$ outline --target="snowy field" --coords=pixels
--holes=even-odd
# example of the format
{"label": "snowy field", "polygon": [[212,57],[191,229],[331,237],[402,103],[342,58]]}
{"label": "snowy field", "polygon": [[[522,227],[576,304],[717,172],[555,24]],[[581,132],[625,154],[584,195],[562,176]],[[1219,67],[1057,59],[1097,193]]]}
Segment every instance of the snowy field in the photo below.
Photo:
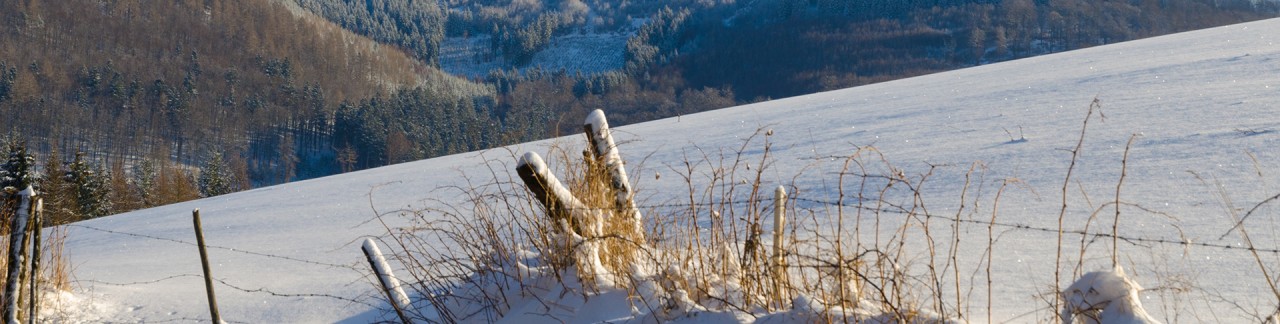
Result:
{"label": "snowy field", "polygon": [[[643,205],[677,201],[687,185],[671,172],[696,151],[732,152],[759,128],[771,129],[774,165],[765,175],[765,186],[792,185],[812,200],[834,200],[837,189],[832,176],[855,147],[875,146],[909,178],[918,178],[936,166],[921,194],[933,214],[989,220],[996,191],[1005,180],[1018,179],[999,199],[998,222],[1056,229],[1064,180],[1090,104],[1096,97],[1102,105],[1090,121],[1069,187],[1065,225],[1071,231],[1110,232],[1112,212],[1107,208],[1090,224],[1090,214],[1114,199],[1127,140],[1135,133],[1120,199],[1148,210],[1126,207],[1118,229],[1122,236],[1147,240],[1119,244],[1120,261],[1145,289],[1140,298],[1152,316],[1165,322],[1257,322],[1278,305],[1254,257],[1242,249],[1159,243],[1154,240],[1241,247],[1245,244],[1233,227],[1232,213],[1239,216],[1280,191],[1280,57],[1280,20],[1274,19],[1056,54],[620,127],[616,133]],[[209,319],[190,211],[200,208],[222,316],[232,323],[375,322],[395,319],[369,275],[360,247],[362,239],[387,234],[375,214],[430,206],[432,199],[452,199],[437,188],[464,184],[464,174],[482,183],[488,174],[485,160],[513,164],[514,156],[526,151],[546,152],[550,140],[496,150],[468,153],[287,184],[97,219],[71,225],[66,251],[74,269],[72,320],[91,322],[195,322]],[[987,305],[985,276],[977,275],[987,242],[987,225],[963,224],[958,256],[965,318],[982,323],[990,316],[997,322],[1037,322],[1055,313],[1042,300],[1054,285],[1057,233],[998,226],[993,255],[991,305]],[[1270,272],[1280,271],[1280,207],[1263,205],[1244,223]],[[1104,270],[1110,266],[1110,239],[1089,240],[1082,271]],[[1067,235],[1063,271],[1069,275],[1080,257],[1081,236]],[[966,210],[958,211],[966,174],[975,161],[984,165],[968,191]],[[390,226],[405,225],[403,218],[384,217]],[[579,144],[581,135],[558,141]],[[762,153],[758,147],[747,147],[747,155]],[[940,220],[937,225],[950,231],[951,224]]]}

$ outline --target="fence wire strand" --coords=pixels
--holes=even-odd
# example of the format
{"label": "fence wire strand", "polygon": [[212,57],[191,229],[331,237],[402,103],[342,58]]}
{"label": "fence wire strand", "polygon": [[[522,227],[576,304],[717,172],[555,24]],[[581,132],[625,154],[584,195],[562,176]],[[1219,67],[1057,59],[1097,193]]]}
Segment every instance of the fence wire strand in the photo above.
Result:
{"label": "fence wire strand", "polygon": [[[957,223],[999,227],[1017,230],[1058,234],[1059,230],[1055,228],[1041,227],[1018,223],[959,218],[951,216],[939,215],[918,211],[897,210],[890,208],[874,208],[863,205],[797,197],[792,197],[788,200],[828,206],[838,206],[848,208],[853,208],[880,214],[898,214],[905,217],[914,215],[927,218],[938,219]],[[1178,239],[1154,238],[1120,235],[1114,235],[1110,233],[1063,229],[1063,233],[1103,239],[1115,238],[1133,245],[1149,244],[1168,245],[1177,245],[1210,248],[1217,248],[1226,250],[1255,251],[1280,255],[1280,249],[1272,248],[1263,248],[1210,243]],[[738,200],[722,202],[704,203],[678,203],[643,205],[638,204],[636,208],[647,209],[678,208],[700,207],[737,206],[772,203],[775,198],[767,197],[750,201]],[[569,208],[569,210],[591,210],[600,211],[617,209],[618,208]]]}

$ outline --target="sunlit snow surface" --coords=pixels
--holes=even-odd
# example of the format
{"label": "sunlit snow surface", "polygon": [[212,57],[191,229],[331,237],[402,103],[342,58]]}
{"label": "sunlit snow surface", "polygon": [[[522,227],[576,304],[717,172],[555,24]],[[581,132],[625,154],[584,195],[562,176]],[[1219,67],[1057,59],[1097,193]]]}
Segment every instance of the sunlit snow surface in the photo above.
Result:
{"label": "sunlit snow surface", "polygon": [[[776,164],[765,173],[767,186],[795,184],[806,198],[835,200],[835,173],[856,146],[874,146],[912,179],[938,166],[924,187],[924,198],[932,214],[955,215],[967,171],[974,162],[983,162],[986,171],[974,178],[964,218],[989,219],[995,191],[1003,180],[1017,178],[1024,184],[1007,188],[1000,200],[998,220],[1056,229],[1062,183],[1089,104],[1096,96],[1104,118],[1091,120],[1069,190],[1068,229],[1081,230],[1092,211],[1113,200],[1126,141],[1136,133],[1120,198],[1169,216],[1127,209],[1119,229],[1126,236],[1228,245],[1243,244],[1235,232],[1220,239],[1233,225],[1228,208],[1240,215],[1280,190],[1280,47],[1280,20],[1274,19],[1038,57],[620,127],[615,132],[642,204],[676,201],[687,185],[670,171],[688,157],[701,157],[702,152],[732,152],[759,128],[771,129]],[[209,318],[190,213],[200,207],[214,275],[221,316],[229,322],[371,322],[395,318],[368,273],[359,243],[366,237],[386,234],[375,213],[429,207],[431,199],[452,199],[451,192],[434,188],[464,184],[463,174],[480,183],[490,176],[484,160],[509,168],[525,149],[546,153],[547,141],[512,148],[450,156],[249,191],[82,222],[71,228],[66,250],[75,272],[76,298],[95,314],[73,318],[125,322],[203,321]],[[1240,250],[1173,245],[1120,243],[1120,255],[1129,275],[1147,289],[1139,295],[1152,316],[1166,322],[1258,321],[1248,314],[1267,315],[1277,304],[1252,255]],[[964,317],[983,323],[989,308],[995,321],[1031,322],[1056,314],[1041,301],[1053,288],[1057,234],[997,227],[992,305],[988,308],[983,267],[986,225],[962,225],[960,261]],[[1257,247],[1280,249],[1278,208],[1266,204],[1245,223]],[[1109,240],[1090,242],[1083,272],[1110,269]],[[1065,274],[1070,274],[1079,255],[1080,236],[1067,235]],[[1089,231],[1108,231],[1113,212],[1105,208]],[[1263,251],[1261,258],[1275,272],[1280,256]],[[578,146],[585,140],[581,135],[560,140]],[[405,223],[395,216],[382,218],[393,226]],[[746,152],[760,155],[761,145],[752,144]],[[1175,295],[1189,281],[1195,290]]]}

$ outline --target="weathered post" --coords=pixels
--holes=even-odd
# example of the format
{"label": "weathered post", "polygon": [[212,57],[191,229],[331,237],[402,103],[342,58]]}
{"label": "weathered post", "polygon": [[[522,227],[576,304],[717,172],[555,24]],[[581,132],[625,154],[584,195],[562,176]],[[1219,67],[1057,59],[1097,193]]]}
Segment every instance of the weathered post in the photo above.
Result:
{"label": "weathered post", "polygon": [[775,223],[774,227],[772,260],[773,266],[773,289],[775,294],[774,299],[780,305],[785,301],[785,297],[782,292],[788,281],[786,272],[785,257],[783,250],[784,238],[785,216],[785,209],[787,197],[784,186],[778,186],[775,192],[775,204],[774,215]]}
{"label": "weathered post", "polygon": [[27,251],[25,242],[32,197],[36,195],[35,191],[30,185],[17,194],[20,202],[10,226],[10,250],[4,296],[6,302],[3,313],[5,323],[18,323],[19,310],[19,299],[21,295],[22,282],[21,278],[27,261]]}
{"label": "weathered post", "polygon": [[538,154],[531,152],[527,152],[517,161],[516,172],[530,193],[547,211],[550,217],[557,222],[570,216],[560,201],[562,192],[568,192],[554,175],[545,169],[545,164]]}
{"label": "weathered post", "polygon": [[204,275],[208,301],[213,324],[217,324],[222,323],[216,302],[215,294],[207,252],[201,224],[199,209],[194,209],[192,213],[193,215],[193,222]]}
{"label": "weathered post", "polygon": [[633,194],[625,168],[625,164],[618,150],[607,121],[602,110],[597,109],[590,113],[584,124],[584,130],[589,140],[589,144],[597,162],[603,162],[602,166],[608,170],[610,177],[610,183],[614,196],[614,208],[630,218],[634,222],[636,234],[641,234],[640,227],[641,214],[634,203]]}
{"label": "weathered post", "polygon": [[377,245],[371,238],[367,238],[363,243],[362,250],[376,275],[393,308],[401,320],[405,324],[410,324],[411,322],[405,311],[411,307],[410,301],[403,289],[399,280],[395,277]]}
{"label": "weathered post", "polygon": [[580,271],[594,280],[596,284],[612,285],[612,281],[604,267],[600,257],[600,243],[592,240],[603,235],[603,214],[583,203],[555,177],[538,154],[529,151],[521,157],[517,164],[516,171],[530,192],[546,209],[553,222],[561,228],[570,239],[577,241],[565,247],[581,246],[577,249],[568,252],[574,253]]}
{"label": "weathered post", "polygon": [[40,273],[40,263],[42,256],[41,246],[43,206],[43,199],[37,199],[35,210],[31,223],[32,239],[32,244],[30,280],[30,298],[28,316],[28,323],[37,323],[39,311],[40,291],[39,293]]}

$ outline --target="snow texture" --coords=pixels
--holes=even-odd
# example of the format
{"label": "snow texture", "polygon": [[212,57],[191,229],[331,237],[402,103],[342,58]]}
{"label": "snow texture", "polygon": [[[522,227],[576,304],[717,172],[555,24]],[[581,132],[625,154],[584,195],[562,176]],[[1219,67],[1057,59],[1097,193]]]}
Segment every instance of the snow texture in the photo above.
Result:
{"label": "snow texture", "polygon": [[[935,214],[956,214],[970,164],[982,162],[982,177],[972,177],[970,200],[961,217],[983,220],[993,216],[992,198],[1005,179],[1017,179],[1002,193],[996,220],[1041,228],[1055,228],[1062,203],[1059,194],[1088,104],[1098,97],[1103,117],[1090,124],[1072,179],[1065,222],[1069,230],[1110,228],[1110,217],[1091,218],[1098,206],[1113,200],[1126,142],[1135,133],[1121,199],[1160,213],[1125,208],[1118,231],[1128,237],[1244,247],[1231,216],[1280,192],[1280,113],[1280,34],[1280,20],[1273,19],[1085,49],[619,127],[614,134],[631,169],[639,205],[675,204],[688,186],[680,176],[656,176],[654,172],[681,168],[687,159],[737,150],[756,129],[772,129],[770,156],[776,161],[763,175],[766,186],[787,185],[800,197],[834,200],[839,189],[832,176],[856,147],[873,146],[909,176],[937,167],[919,196]],[[79,222],[70,226],[65,254],[75,270],[74,295],[97,306],[81,309],[85,322],[184,322],[208,320],[200,264],[188,214],[197,207],[201,208],[222,318],[230,322],[275,323],[321,322],[362,323],[396,320],[356,245],[365,238],[390,235],[383,223],[395,228],[414,225],[392,210],[444,208],[440,203],[464,199],[441,188],[484,183],[493,162],[501,173],[522,152],[544,151],[553,143],[582,143],[580,135],[285,184]],[[1128,277],[1157,288],[1190,281],[1192,288],[1137,291],[1150,317],[1165,322],[1254,322],[1272,315],[1276,300],[1248,250],[1122,240],[1118,248]],[[999,226],[992,251],[990,296],[984,276],[967,274],[986,265],[987,225],[960,223],[957,268],[961,269],[966,319],[1027,322],[1059,316],[1038,298],[1072,282],[1071,271],[1055,279],[1056,234]],[[1111,268],[1109,239],[1084,241],[1071,235],[1064,258],[1087,269]],[[1244,223],[1256,248],[1280,249],[1280,222],[1273,217],[1279,207],[1268,203]],[[753,318],[676,301],[665,319],[674,322],[735,322]],[[634,316],[623,308],[580,301],[547,311],[585,320]],[[744,160],[758,159],[763,152],[754,143],[743,152]],[[1280,264],[1275,253],[1259,252],[1266,265]],[[938,233],[951,233],[953,222],[936,221]],[[1025,140],[1012,139],[1005,130],[1025,129]],[[582,295],[545,292],[539,296],[570,299]],[[922,251],[925,241],[907,243],[907,253]],[[952,241],[934,241],[939,252],[951,249]],[[926,265],[928,255],[906,255]],[[820,204],[797,205],[824,213]],[[1083,260],[1077,260],[1083,243],[1088,248]],[[955,300],[954,292],[944,292],[943,300]],[[599,299],[618,298],[602,290]],[[864,227],[863,238],[877,233]],[[421,309],[421,296],[410,296]],[[405,265],[391,264],[400,273]]]}

